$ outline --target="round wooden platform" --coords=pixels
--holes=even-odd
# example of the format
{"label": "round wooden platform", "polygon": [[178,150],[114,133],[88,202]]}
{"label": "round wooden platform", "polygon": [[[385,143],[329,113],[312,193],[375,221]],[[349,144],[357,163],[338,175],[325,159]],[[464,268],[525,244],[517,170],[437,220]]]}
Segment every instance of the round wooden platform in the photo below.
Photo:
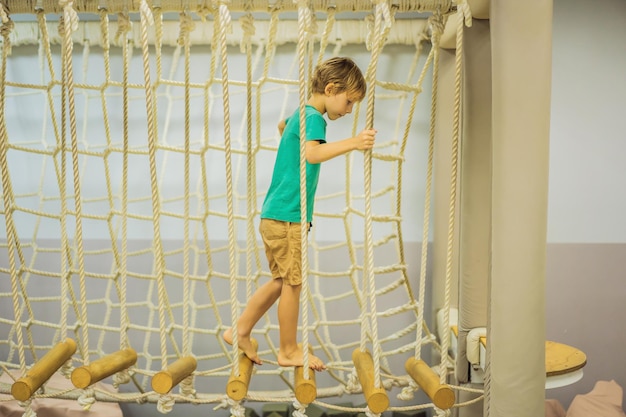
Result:
{"label": "round wooden platform", "polygon": [[587,360],[585,353],[571,346],[551,341],[546,341],[546,376],[552,376],[561,375],[573,372],[583,368],[586,364]]}
{"label": "round wooden platform", "polygon": [[[580,370],[585,366],[587,361],[585,353],[574,347],[564,344],[552,341],[546,341],[545,347],[546,363],[546,375],[548,377],[567,374]],[[486,337],[480,337],[481,346],[486,347]]]}

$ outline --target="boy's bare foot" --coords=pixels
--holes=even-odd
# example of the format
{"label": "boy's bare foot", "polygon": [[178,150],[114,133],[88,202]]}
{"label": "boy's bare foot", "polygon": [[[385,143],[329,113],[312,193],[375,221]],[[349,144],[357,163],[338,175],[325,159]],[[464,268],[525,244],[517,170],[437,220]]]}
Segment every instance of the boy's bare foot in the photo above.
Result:
{"label": "boy's bare foot", "polygon": [[[296,349],[289,353],[284,353],[283,351],[279,351],[278,356],[278,364],[285,367],[298,366],[304,366],[304,359],[302,347],[300,344]],[[322,360],[310,353],[308,356],[309,366],[312,369],[316,371],[322,371],[326,369],[326,367]]]}
{"label": "boy's bare foot", "polygon": [[[238,336],[238,348],[253,362],[258,365],[262,365],[262,362],[257,353],[257,349],[251,338],[248,336]],[[228,328],[223,334],[223,338],[228,344],[233,345],[232,328]]]}

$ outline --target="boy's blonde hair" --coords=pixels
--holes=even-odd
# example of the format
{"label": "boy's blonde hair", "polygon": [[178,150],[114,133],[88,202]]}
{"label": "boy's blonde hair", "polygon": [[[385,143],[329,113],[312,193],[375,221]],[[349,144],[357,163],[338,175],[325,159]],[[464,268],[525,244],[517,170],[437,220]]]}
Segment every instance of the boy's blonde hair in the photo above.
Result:
{"label": "boy's blonde hair", "polygon": [[352,59],[345,57],[333,57],[323,62],[316,67],[311,78],[311,85],[310,90],[311,94],[324,94],[326,86],[331,82],[334,87],[333,93],[338,94],[345,92],[351,95],[354,101],[361,101],[365,96],[367,85],[362,73],[359,68]]}

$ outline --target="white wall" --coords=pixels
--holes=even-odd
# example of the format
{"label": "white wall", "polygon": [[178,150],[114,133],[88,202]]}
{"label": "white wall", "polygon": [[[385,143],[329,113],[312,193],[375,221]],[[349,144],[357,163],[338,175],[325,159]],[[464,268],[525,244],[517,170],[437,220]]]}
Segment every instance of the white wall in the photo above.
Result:
{"label": "white wall", "polygon": [[623,127],[626,109],[626,2],[619,0],[554,0],[552,113],[548,237],[548,242],[602,242],[609,243],[626,242],[626,199],[623,194],[626,187],[626,132]]}
{"label": "white wall", "polygon": [[623,126],[626,107],[626,4],[623,0],[554,0],[553,71],[551,145],[548,236],[546,295],[546,338],[578,347],[588,356],[583,379],[575,384],[547,391],[545,397],[559,399],[567,410],[575,396],[588,394],[598,380],[613,381],[626,388],[626,360],[623,353],[626,336],[618,318],[626,316],[624,277],[626,269],[626,230],[624,190],[626,186],[626,134]]}

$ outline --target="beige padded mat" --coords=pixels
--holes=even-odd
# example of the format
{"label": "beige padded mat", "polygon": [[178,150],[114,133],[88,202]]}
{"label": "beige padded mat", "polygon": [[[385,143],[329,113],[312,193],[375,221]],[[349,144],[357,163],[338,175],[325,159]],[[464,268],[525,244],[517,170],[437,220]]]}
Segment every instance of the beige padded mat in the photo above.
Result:
{"label": "beige padded mat", "polygon": [[[38,416],[51,417],[122,417],[123,414],[118,403],[102,402],[96,401],[88,411],[82,409],[77,400],[51,399],[33,399],[31,406]],[[5,417],[22,417],[26,409],[10,395],[0,394],[0,416]],[[74,388],[69,380],[60,375],[54,374],[45,386],[60,390]],[[11,385],[14,382],[8,374],[4,373],[0,377],[0,383]],[[98,389],[115,392],[114,388],[108,384],[99,383],[95,385]]]}

